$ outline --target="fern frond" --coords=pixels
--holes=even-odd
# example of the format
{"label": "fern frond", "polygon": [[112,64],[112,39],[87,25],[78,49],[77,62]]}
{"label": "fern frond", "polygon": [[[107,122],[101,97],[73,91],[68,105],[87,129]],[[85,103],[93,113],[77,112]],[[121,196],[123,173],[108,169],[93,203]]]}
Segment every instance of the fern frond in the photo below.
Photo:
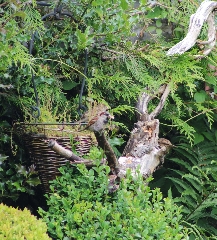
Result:
{"label": "fern frond", "polygon": [[184,161],[178,158],[170,158],[170,160],[176,163],[181,166],[182,166],[188,170],[190,173],[192,171],[192,167],[191,166],[188,162],[184,162]]}
{"label": "fern frond", "polygon": [[192,191],[193,191],[193,188],[185,182],[180,180],[179,178],[171,177],[165,177],[173,181],[174,184],[177,185],[182,188],[182,192],[189,189]]}
{"label": "fern frond", "polygon": [[201,184],[202,184],[201,180],[197,177],[191,174],[185,174],[181,176],[183,177],[181,178],[185,178],[189,183],[191,185],[198,191],[196,192],[201,192],[202,194],[203,189],[202,191]]}
{"label": "fern frond", "polygon": [[212,222],[217,220],[217,211],[212,210],[217,208],[217,184],[216,180],[217,174],[216,161],[212,159],[217,159],[217,147],[215,143],[206,142],[204,143],[198,144],[194,148],[190,148],[188,144],[184,143],[179,144],[174,150],[177,156],[169,159],[181,167],[178,169],[171,169],[171,176],[167,177],[166,178],[171,180],[176,188],[180,195],[181,196],[176,197],[175,201],[178,205],[182,205],[182,210],[184,217],[185,221],[191,224],[197,224],[198,230],[202,236],[204,232],[215,234],[216,232],[211,224]]}

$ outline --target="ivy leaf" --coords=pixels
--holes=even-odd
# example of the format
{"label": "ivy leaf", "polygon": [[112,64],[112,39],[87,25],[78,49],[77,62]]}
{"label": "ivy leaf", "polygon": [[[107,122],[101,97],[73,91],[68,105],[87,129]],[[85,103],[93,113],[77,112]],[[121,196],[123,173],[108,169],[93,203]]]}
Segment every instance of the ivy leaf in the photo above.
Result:
{"label": "ivy leaf", "polygon": [[194,94],[194,99],[197,103],[201,103],[204,102],[207,96],[206,92],[205,91],[201,91]]}
{"label": "ivy leaf", "polygon": [[63,89],[66,90],[70,90],[78,85],[79,84],[73,81],[64,81],[62,82],[63,86]]}
{"label": "ivy leaf", "polygon": [[30,186],[36,186],[40,184],[41,184],[41,182],[39,178],[40,177],[37,177],[29,179],[26,181]]}
{"label": "ivy leaf", "polygon": [[0,153],[0,165],[9,157],[7,156],[2,156]]}
{"label": "ivy leaf", "polygon": [[22,175],[27,175],[27,172],[25,166],[19,165],[18,164],[16,165],[17,169],[17,173],[21,174]]}

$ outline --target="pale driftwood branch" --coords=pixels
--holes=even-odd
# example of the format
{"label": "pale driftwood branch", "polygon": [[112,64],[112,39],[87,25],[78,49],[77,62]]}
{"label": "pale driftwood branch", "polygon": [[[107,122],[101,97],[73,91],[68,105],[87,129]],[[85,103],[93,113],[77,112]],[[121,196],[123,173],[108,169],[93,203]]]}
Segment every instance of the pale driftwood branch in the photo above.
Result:
{"label": "pale driftwood branch", "polygon": [[208,27],[208,41],[202,42],[199,43],[202,44],[206,44],[207,46],[203,52],[204,56],[210,53],[210,52],[214,46],[216,41],[216,31],[215,24],[214,15],[213,11],[217,8],[217,2],[213,1],[209,1],[205,0],[206,1],[203,1],[198,9],[195,14],[193,14],[190,18],[189,29],[187,34],[185,38],[170,49],[168,50],[167,55],[170,56],[176,54],[182,54],[188,50],[196,44],[197,40],[198,37],[201,31],[201,29],[205,21],[207,21]]}
{"label": "pale driftwood branch", "polygon": [[93,162],[82,158],[76,155],[71,151],[67,149],[66,149],[60,145],[54,140],[53,139],[49,141],[48,146],[49,147],[55,152],[61,156],[67,159],[72,161],[72,163],[84,163],[85,165],[88,164],[93,164]]}

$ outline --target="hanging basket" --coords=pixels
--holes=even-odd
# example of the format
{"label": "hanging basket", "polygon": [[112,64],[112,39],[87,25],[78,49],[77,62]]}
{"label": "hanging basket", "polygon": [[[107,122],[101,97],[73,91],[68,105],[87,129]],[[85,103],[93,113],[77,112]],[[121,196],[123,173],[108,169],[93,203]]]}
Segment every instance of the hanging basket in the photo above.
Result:
{"label": "hanging basket", "polygon": [[21,137],[26,148],[29,154],[31,164],[34,164],[41,180],[43,190],[47,193],[49,192],[49,181],[55,179],[59,174],[58,168],[65,165],[69,160],[61,156],[51,149],[48,145],[50,140],[54,140],[60,145],[66,149],[70,150],[74,149],[78,155],[82,157],[82,156],[90,152],[90,147],[97,144],[93,134],[89,132],[85,133],[85,132],[80,133],[76,130],[76,126],[72,124],[45,124],[39,123],[33,124],[19,123],[15,128],[15,132]]}

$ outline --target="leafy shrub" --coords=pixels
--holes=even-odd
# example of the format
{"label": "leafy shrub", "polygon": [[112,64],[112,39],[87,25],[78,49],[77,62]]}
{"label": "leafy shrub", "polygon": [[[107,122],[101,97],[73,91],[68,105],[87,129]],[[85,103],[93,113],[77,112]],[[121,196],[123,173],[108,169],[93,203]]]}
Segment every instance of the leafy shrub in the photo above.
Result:
{"label": "leafy shrub", "polygon": [[2,204],[0,204],[0,239],[15,240],[46,240],[50,239],[46,232],[47,230],[46,224],[40,220],[39,220],[34,216],[26,209],[22,211]]}
{"label": "leafy shrub", "polygon": [[109,185],[108,174],[110,170],[108,166],[97,166],[89,170],[83,165],[79,165],[77,168],[61,167],[60,171],[62,175],[50,183],[51,194],[47,196],[48,211],[39,209],[40,214],[46,222],[48,226],[48,231],[54,239],[126,239],[187,239],[187,230],[180,224],[182,216],[180,215],[181,209],[176,206],[170,198],[163,199],[159,189],[151,190],[140,176],[135,182],[129,174],[120,184],[118,191],[109,194]]}

